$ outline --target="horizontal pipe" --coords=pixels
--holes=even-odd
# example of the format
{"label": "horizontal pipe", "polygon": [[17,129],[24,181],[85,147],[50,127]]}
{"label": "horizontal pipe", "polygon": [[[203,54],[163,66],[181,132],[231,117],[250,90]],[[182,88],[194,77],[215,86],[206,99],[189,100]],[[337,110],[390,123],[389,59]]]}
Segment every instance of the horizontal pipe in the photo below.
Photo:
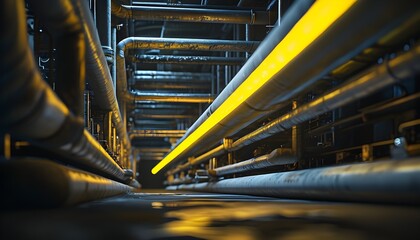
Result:
{"label": "horizontal pipe", "polygon": [[136,82],[132,88],[134,88],[138,90],[148,90],[163,89],[168,90],[166,89],[176,90],[174,89],[188,90],[193,89],[208,90],[212,87],[211,86],[209,81],[208,84],[198,83],[200,82],[194,83],[191,82],[189,83],[166,82],[148,81],[143,82],[137,81]]}
{"label": "horizontal pipe", "polygon": [[245,62],[245,58],[236,57],[224,58],[226,57],[203,56],[185,56],[163,55],[135,55],[129,59],[133,62],[146,63],[150,63],[179,64],[183,64],[214,65],[241,65]]}
{"label": "horizontal pipe", "polygon": [[145,118],[162,119],[182,119],[197,118],[197,115],[190,115],[178,114],[180,115],[172,114],[144,114],[140,113],[135,115],[136,118]]}
{"label": "horizontal pipe", "polygon": [[151,50],[149,49],[166,50],[181,50],[204,51],[222,51],[245,52],[253,52],[258,46],[259,42],[255,41],[224,40],[216,39],[200,39],[178,38],[167,38],[145,37],[128,37],[118,43],[117,49],[118,49],[117,53],[119,56],[124,57],[124,51],[131,49],[144,49]]}
{"label": "horizontal pipe", "polygon": [[138,20],[157,21],[198,22],[201,23],[221,23],[242,24],[265,25],[270,23],[269,13],[265,11],[255,11],[251,9],[247,10],[233,10],[217,9],[195,8],[175,7],[153,6],[137,6],[119,5],[116,1],[112,1],[111,10],[113,15],[121,18]]}
{"label": "horizontal pipe", "polygon": [[211,79],[212,75],[211,73],[193,72],[183,72],[165,71],[145,70],[137,70],[134,72],[134,76],[155,76],[153,77],[162,76],[175,76],[188,77],[186,76],[193,77],[203,77],[207,79]]}
{"label": "horizontal pipe", "polygon": [[214,97],[213,98],[211,94],[198,94],[176,93],[154,93],[134,92],[129,92],[126,97],[126,101],[145,101],[168,102],[173,102],[194,103],[210,103],[213,101]]}
{"label": "horizontal pipe", "polygon": [[177,75],[171,76],[165,76],[167,75],[159,76],[149,76],[145,75],[145,76],[134,75],[133,79],[139,84],[151,82],[149,83],[173,83],[171,84],[180,83],[196,83],[205,84],[209,85],[211,81],[212,77],[207,77],[187,76],[175,76]]}
{"label": "horizontal pipe", "polygon": [[184,133],[185,135],[185,130],[133,130],[129,132],[130,139],[138,138],[155,137],[166,137],[179,138],[183,136]]}
{"label": "horizontal pipe", "polygon": [[343,106],[351,102],[362,98],[389,85],[394,84],[401,80],[414,75],[420,72],[420,45],[417,45],[411,50],[393,59],[388,61],[381,65],[373,67],[354,77],[349,80],[342,86],[320,97],[315,100],[300,107],[287,114],[280,117],[239,139],[232,144],[232,150],[236,150],[260,140],[268,137],[285,130],[310,119],[339,107]]}
{"label": "horizontal pipe", "polygon": [[174,186],[168,189],[190,190],[234,194],[255,195],[286,198],[303,199],[329,200],[386,203],[420,204],[420,157],[408,160],[393,160],[320,168],[267,174],[235,178],[223,180],[217,182],[199,183],[187,185]]}
{"label": "horizontal pipe", "polygon": [[173,103],[160,103],[158,104],[154,103],[152,104],[136,104],[135,107],[136,105],[135,109],[195,109],[194,105],[179,104]]}
{"label": "horizontal pipe", "polygon": [[[359,52],[378,41],[382,37],[415,15],[415,11],[409,1],[403,1],[396,9],[392,0],[382,1],[380,8],[368,1],[357,1],[351,9],[334,23],[284,67],[275,74],[257,91],[220,121],[195,142],[185,147],[184,141],[216,112],[220,113],[218,109],[260,65],[266,58],[284,39],[295,24],[304,14],[311,5],[312,1],[299,1],[295,3],[282,19],[282,24],[274,28],[264,40],[256,51],[214,101],[188,130],[184,136],[177,144],[172,151],[164,161],[178,162],[186,159],[193,154],[199,154],[222,139],[232,136],[262,116],[286,105],[290,99],[320,80],[324,76],[350,59]],[[388,11],[392,9],[393,17],[382,15],[383,11]],[[365,30],[360,32],[360,27]],[[160,163],[159,167],[164,166]]]}
{"label": "horizontal pipe", "polygon": [[64,206],[69,206],[84,202],[95,200],[128,192],[134,188],[94,174],[71,168],[43,159],[33,159],[25,158],[23,159],[13,159],[10,161],[0,163],[0,181],[2,193],[2,198],[0,198],[1,208],[13,209],[14,208],[48,208]]}
{"label": "horizontal pipe", "polygon": [[259,169],[267,168],[267,167],[283,165],[292,164],[296,163],[298,161],[297,157],[292,155],[292,150],[288,149],[279,148],[274,150],[269,154],[264,155],[254,158],[237,163],[217,168],[208,170],[209,175],[216,177],[219,177],[231,174],[241,173]]}

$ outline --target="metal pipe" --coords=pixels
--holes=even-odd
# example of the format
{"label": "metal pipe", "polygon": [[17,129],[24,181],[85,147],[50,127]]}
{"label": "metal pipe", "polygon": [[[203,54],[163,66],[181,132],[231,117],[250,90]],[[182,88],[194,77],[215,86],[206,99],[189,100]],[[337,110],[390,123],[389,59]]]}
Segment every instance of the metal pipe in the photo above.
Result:
{"label": "metal pipe", "polygon": [[[379,8],[370,1],[359,1],[345,14],[312,43],[301,52],[289,63],[272,77],[269,81],[214,126],[199,139],[175,156],[170,156],[173,163],[190,156],[194,153],[199,153],[226,137],[232,136],[262,116],[286,105],[290,99],[309,87],[331,71],[347,61],[356,54],[376,42],[380,38],[400,24],[411,18],[416,12],[408,1],[404,1],[396,8],[392,0],[385,0]],[[264,40],[256,51],[222,92],[192,126],[174,148],[175,149],[213,114],[254,71],[283,39],[311,5],[312,1],[297,1],[282,19],[282,26],[276,26]],[[381,12],[388,11],[392,9],[393,17],[385,17]],[[366,30],[360,33],[360,27]]]}
{"label": "metal pipe", "polygon": [[151,76],[155,77],[160,76],[172,76],[191,77],[200,78],[211,79],[212,75],[213,76],[211,73],[193,72],[184,72],[164,71],[144,70],[138,70],[134,72],[134,76]]}
{"label": "metal pipe", "polygon": [[[83,120],[74,116],[55,94],[42,78],[35,63],[31,50],[28,45],[25,27],[26,23],[23,1],[7,1],[1,3],[0,9],[4,10],[1,16],[1,29],[4,29],[3,36],[0,41],[0,51],[8,58],[1,58],[0,67],[0,76],[2,76],[0,83],[0,127],[0,134],[9,133],[26,140],[40,147],[59,154],[66,161],[76,165],[121,181],[127,181],[123,171],[106,152],[101,146],[84,128]],[[19,96],[26,96],[18,101]],[[65,10],[72,6],[67,4]]]}
{"label": "metal pipe", "polygon": [[184,119],[193,118],[197,118],[197,115],[192,115],[178,114],[180,115],[174,114],[144,114],[140,113],[142,114],[136,114],[135,117],[138,118],[146,118],[163,119]]}
{"label": "metal pipe", "polygon": [[273,166],[292,164],[296,163],[298,161],[297,157],[293,155],[290,149],[279,148],[274,150],[269,154],[264,155],[254,158],[237,163],[217,168],[208,171],[209,175],[217,177],[233,174],[246,172],[258,169],[261,169]]}
{"label": "metal pipe", "polygon": [[247,10],[234,10],[214,9],[174,7],[152,6],[133,6],[121,5],[117,2],[113,0],[112,3],[112,13],[116,16],[121,18],[138,20],[159,21],[172,21],[189,22],[212,23],[221,23],[244,24],[264,25],[269,24],[269,14],[265,11],[255,11],[251,9]]}
{"label": "metal pipe", "polygon": [[178,93],[156,93],[134,92],[130,92],[126,97],[127,102],[128,101],[145,101],[168,102],[172,102],[195,103],[210,103],[213,101],[214,97],[213,97],[209,94],[200,94]]}
{"label": "metal pipe", "polygon": [[85,34],[86,48],[86,76],[90,87],[95,94],[94,104],[103,110],[112,111],[112,121],[114,124],[118,137],[122,140],[124,148],[130,151],[130,142],[127,135],[127,131],[125,123],[123,122],[117,101],[108,65],[103,52],[99,38],[87,1],[72,0],[75,8],[83,23],[83,30]]}
{"label": "metal pipe", "polygon": [[165,89],[169,89],[173,90],[178,89],[187,90],[193,89],[210,90],[210,84],[202,83],[179,83],[175,82],[175,83],[171,82],[145,81],[137,81],[135,85],[134,86],[135,89],[140,90],[138,89],[145,90],[149,90],[160,89],[158,90]]}
{"label": "metal pipe", "polygon": [[0,200],[1,206],[9,209],[27,207],[39,208],[67,206],[71,206],[80,203],[99,199],[128,192],[134,188],[94,174],[67,167],[44,159],[26,159],[14,159],[11,161],[1,162],[0,172],[0,176],[2,184],[2,197]]}
{"label": "metal pipe", "polygon": [[118,51],[118,56],[124,57],[124,52],[130,49],[142,49],[173,50],[181,50],[204,51],[222,51],[253,52],[258,46],[259,42],[255,41],[244,41],[230,40],[208,39],[199,39],[177,38],[167,38],[145,37],[129,37],[119,42],[117,47]]}
{"label": "metal pipe", "polygon": [[189,82],[194,83],[196,82],[201,84],[205,83],[209,83],[211,79],[211,77],[205,77],[185,76],[175,76],[177,75],[171,76],[151,76],[143,75],[145,76],[134,75],[134,80],[141,83],[146,82],[150,82],[157,83],[155,82],[164,83],[176,83]]}
{"label": "metal pipe", "polygon": [[373,67],[354,77],[348,80],[346,84],[322,96],[317,99],[298,108],[289,113],[278,118],[258,129],[250,133],[234,142],[231,150],[236,150],[262,139],[271,136],[324,113],[366,96],[386,86],[396,83],[402,79],[413,76],[420,71],[420,45],[417,45],[411,50],[393,59],[388,61],[381,65]]}
{"label": "metal pipe", "polygon": [[138,138],[157,137],[162,137],[179,138],[183,136],[184,133],[185,135],[185,130],[133,130],[129,132],[130,139]]}
{"label": "metal pipe", "polygon": [[112,47],[111,44],[111,0],[98,0],[96,6],[97,11],[96,20],[97,28],[99,37],[102,44],[102,46]]}
{"label": "metal pipe", "polygon": [[238,194],[255,195],[286,198],[301,199],[329,200],[386,203],[420,204],[420,158],[413,158],[415,159],[397,161],[393,160],[329,167],[259,175],[228,179],[215,182],[201,183],[186,185],[180,185],[175,189]]}
{"label": "metal pipe", "polygon": [[185,56],[163,55],[135,55],[129,59],[133,62],[146,63],[153,63],[176,64],[188,64],[211,65],[242,65],[246,61],[244,58],[234,57],[225,58],[227,57],[202,56]]}

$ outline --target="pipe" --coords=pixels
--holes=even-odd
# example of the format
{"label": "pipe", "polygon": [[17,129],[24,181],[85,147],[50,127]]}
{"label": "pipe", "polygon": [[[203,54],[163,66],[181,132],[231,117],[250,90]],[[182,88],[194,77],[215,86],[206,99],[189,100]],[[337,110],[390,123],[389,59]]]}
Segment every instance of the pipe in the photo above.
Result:
{"label": "pipe", "polygon": [[[309,45],[256,92],[220,121],[193,144],[189,144],[187,148],[175,156],[171,156],[171,162],[175,163],[190,156],[194,153],[199,153],[226,137],[232,136],[262,116],[282,107],[292,98],[319,80],[324,76],[348,60],[356,54],[374,43],[382,36],[414,15],[416,11],[408,1],[404,1],[396,8],[392,0],[383,1],[380,7],[368,1],[357,1],[353,7],[313,42]],[[276,26],[264,40],[259,47],[232,80],[229,84],[192,126],[174,148],[175,149],[213,114],[251,74],[283,39],[311,5],[312,1],[297,1],[286,13],[282,20],[281,26]],[[393,16],[384,16],[382,12],[387,12],[390,8]]]}
{"label": "pipe", "polygon": [[138,118],[145,118],[162,119],[182,119],[197,118],[197,115],[187,115],[183,114],[179,115],[175,114],[136,114],[135,117]]}
{"label": "pipe", "polygon": [[211,77],[203,77],[183,76],[141,76],[135,75],[134,78],[136,81],[141,83],[145,82],[149,82],[156,83],[156,82],[163,83],[183,83],[187,82],[190,83],[209,84],[211,79]]}
{"label": "pipe", "polygon": [[210,65],[241,65],[245,62],[245,58],[236,57],[224,58],[226,57],[203,56],[184,56],[162,55],[135,55],[129,59],[133,62],[145,63],[149,63],[180,64],[187,64]]}
{"label": "pipe", "polygon": [[200,8],[163,7],[159,6],[134,6],[120,5],[114,0],[112,2],[112,13],[116,16],[122,18],[129,19],[153,21],[173,21],[188,22],[211,23],[220,23],[243,24],[264,25],[269,24],[269,14],[265,11],[243,10],[206,9]]}
{"label": "pipe", "polygon": [[96,19],[98,35],[99,35],[102,46],[111,47],[111,29],[112,31],[111,24],[111,0],[101,0],[96,2],[97,12]]}
{"label": "pipe", "polygon": [[136,84],[133,86],[137,89],[146,90],[151,90],[160,89],[158,90],[165,89],[172,89],[170,90],[178,89],[185,90],[196,89],[207,90],[211,87],[209,83],[198,83],[200,82],[194,83],[179,83],[175,82],[175,83],[171,82],[145,81],[136,81]]}
{"label": "pipe", "polygon": [[364,97],[378,90],[408,77],[413,76],[420,71],[420,45],[417,45],[411,50],[381,65],[373,67],[354,77],[348,80],[346,84],[324,95],[317,99],[298,108],[287,114],[280,117],[239,139],[233,143],[231,151],[236,150],[290,128],[295,125],[299,124],[310,119],[339,107],[343,106],[351,102]]}
{"label": "pipe", "polygon": [[94,104],[103,110],[112,111],[112,121],[116,129],[116,133],[123,144],[124,148],[130,151],[131,146],[128,138],[126,126],[122,119],[117,100],[110,73],[101,45],[99,38],[87,1],[72,0],[78,14],[83,23],[83,29],[85,34],[86,48],[86,76],[90,87],[95,94]]}
{"label": "pipe", "polygon": [[297,157],[292,155],[292,150],[288,149],[279,148],[274,150],[269,154],[264,155],[254,158],[237,163],[221,167],[214,169],[210,169],[208,172],[210,176],[219,177],[227,175],[246,172],[258,169],[261,169],[269,167],[282,165],[293,164],[297,162]]}
{"label": "pipe", "polygon": [[[0,40],[0,52],[2,56],[0,64],[0,116],[0,136],[4,133],[10,133],[14,136],[28,141],[44,149],[57,153],[69,162],[121,181],[126,181],[123,170],[119,167],[100,145],[84,128],[83,120],[74,116],[41,77],[28,44],[25,27],[26,25],[23,1],[2,1],[0,9],[2,10],[0,22],[3,36]],[[67,3],[66,8],[72,6]]]}
{"label": "pipe", "polygon": [[224,51],[247,52],[253,52],[258,46],[259,42],[255,41],[222,40],[216,39],[199,39],[177,38],[167,38],[145,37],[128,37],[119,42],[117,46],[118,56],[124,57],[124,52],[131,49],[142,49],[171,50],[180,50],[203,51]]}
{"label": "pipe", "polygon": [[201,78],[210,79],[212,78],[212,74],[211,73],[193,72],[182,72],[164,71],[144,70],[138,70],[134,72],[134,76],[154,76],[152,77],[161,76],[176,76]]}
{"label": "pipe", "polygon": [[[55,92],[75,116],[82,117],[84,112],[84,104],[85,72],[85,45],[82,24],[70,2],[65,0],[56,1],[44,0],[37,1],[31,0],[30,3],[37,16],[42,20],[54,38],[54,43],[57,50],[57,77],[58,81],[55,82]],[[54,11],[49,10],[54,8]],[[49,6],[49,8],[44,7]]]}
{"label": "pipe", "polygon": [[209,94],[201,94],[179,93],[152,93],[154,92],[149,93],[139,92],[130,92],[130,93],[126,95],[126,101],[145,101],[166,102],[170,102],[175,103],[173,102],[194,103],[210,103],[212,102],[214,98]]}
{"label": "pipe", "polygon": [[182,137],[184,133],[185,135],[185,130],[132,130],[129,135],[130,137],[130,139],[139,138],[158,137],[181,138],[179,137]]}
{"label": "pipe", "polygon": [[418,158],[397,161],[393,160],[329,167],[259,175],[228,179],[216,182],[200,183],[173,187],[170,189],[175,189],[191,191],[190,190],[235,194],[257,195],[283,198],[349,201],[384,203],[420,204],[420,158]]}
{"label": "pipe", "polygon": [[36,159],[24,158],[0,163],[0,181],[2,193],[2,198],[0,198],[0,208],[14,209],[23,208],[50,208],[64,206],[71,206],[80,203],[99,199],[120,194],[125,193],[133,189],[130,186],[113,181],[94,174],[71,168],[43,159]]}

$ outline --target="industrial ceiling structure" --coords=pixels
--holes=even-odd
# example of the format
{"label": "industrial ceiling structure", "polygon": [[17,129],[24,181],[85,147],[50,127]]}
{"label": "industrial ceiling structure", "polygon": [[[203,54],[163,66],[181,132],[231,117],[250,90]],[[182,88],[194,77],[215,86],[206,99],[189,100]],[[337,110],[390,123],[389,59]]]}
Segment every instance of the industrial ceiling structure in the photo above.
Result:
{"label": "industrial ceiling structure", "polygon": [[[397,205],[391,211],[386,205],[371,211],[377,214],[381,208],[391,218],[406,210],[404,204],[413,207],[413,215],[399,223],[416,221],[420,199],[420,86],[419,82],[420,60],[419,32],[420,20],[420,3],[409,0],[393,1],[331,0],[69,0],[1,1],[0,128],[0,166],[2,188],[1,209],[20,221],[29,218],[16,215],[14,210],[45,208],[78,207],[96,209],[95,200],[122,194],[120,198],[98,202],[114,209],[140,201],[145,212],[163,209],[146,239],[174,237],[221,238],[205,227],[187,235],[185,225],[195,226],[199,220],[181,224],[179,228],[165,225],[170,218],[182,219],[185,206],[200,207],[199,197],[216,203],[208,227],[220,220],[220,207],[228,206],[227,202],[265,202],[280,207],[279,199],[311,200],[307,209],[322,209],[316,201],[327,201]],[[174,199],[180,191],[199,191],[216,195],[182,195],[185,201]],[[258,205],[263,214],[248,217],[257,222],[267,214],[264,204]],[[347,213],[347,207],[340,205],[333,221],[341,221],[341,210]],[[180,207],[182,214],[174,217],[168,209]],[[250,211],[249,207],[238,204],[232,211]],[[255,234],[250,240],[266,236],[259,227]],[[359,222],[364,217],[361,213],[351,221]],[[389,236],[399,235],[402,229],[397,228]],[[148,196],[147,189],[160,189]],[[244,236],[233,231],[232,237]],[[292,202],[290,209],[300,209]],[[370,209],[358,205],[355,209]],[[143,219],[144,227],[151,223]],[[11,226],[9,234],[16,234]],[[312,215],[309,210],[301,215]],[[288,214],[275,212],[283,217]]]}

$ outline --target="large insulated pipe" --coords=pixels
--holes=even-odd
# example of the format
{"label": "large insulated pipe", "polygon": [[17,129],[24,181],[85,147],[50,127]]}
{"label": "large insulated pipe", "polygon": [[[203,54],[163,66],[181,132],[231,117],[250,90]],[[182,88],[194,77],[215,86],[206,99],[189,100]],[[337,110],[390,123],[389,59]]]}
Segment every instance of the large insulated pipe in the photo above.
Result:
{"label": "large insulated pipe", "polygon": [[57,77],[58,81],[55,82],[55,91],[60,98],[75,116],[83,116],[84,108],[83,99],[84,101],[85,75],[85,45],[84,36],[82,28],[82,24],[75,10],[71,5],[71,1],[65,0],[54,1],[48,0],[43,0],[37,1],[31,0],[30,3],[37,16],[42,20],[54,37],[54,43],[57,50]]}
{"label": "large insulated pipe", "polygon": [[204,56],[185,56],[163,55],[141,55],[137,54],[130,58],[131,62],[148,63],[174,64],[205,65],[242,65],[246,61],[244,58],[236,57],[232,57],[228,58],[224,57]]}
{"label": "large insulated pipe", "polygon": [[85,34],[86,48],[86,79],[90,87],[95,94],[95,97],[93,103],[100,108],[107,111],[112,111],[112,121],[116,129],[117,135],[124,145],[124,149],[130,150],[130,142],[128,138],[126,126],[122,119],[112,81],[108,66],[94,22],[88,5],[88,1],[72,0],[75,7],[83,23],[83,30]]}
{"label": "large insulated pipe", "polygon": [[133,6],[121,5],[114,0],[112,2],[112,13],[116,16],[121,18],[130,19],[154,21],[171,21],[190,22],[213,23],[221,23],[244,24],[265,25],[270,24],[269,13],[265,11],[243,10],[206,9],[198,8],[165,7],[161,6]]}
{"label": "large insulated pipe", "polygon": [[185,130],[132,130],[129,135],[130,137],[130,139],[138,138],[157,137],[164,137],[179,138],[183,136],[184,133],[185,135]]}
{"label": "large insulated pipe", "polygon": [[214,99],[214,97],[210,94],[202,94],[180,93],[148,93],[136,91],[137,92],[130,92],[130,93],[126,95],[126,100],[131,102],[138,101],[146,101],[165,102],[169,102],[176,103],[174,102],[193,103],[211,103]]}
{"label": "large insulated pipe", "polygon": [[[0,134],[10,133],[16,137],[24,139],[47,150],[57,153],[70,163],[77,165],[121,181],[127,181],[123,170],[119,167],[100,145],[84,128],[83,120],[74,116],[69,110],[42,79],[35,62],[27,40],[26,31],[25,11],[23,1],[1,1],[1,18],[0,22],[3,36],[0,40],[0,52],[2,56],[0,64],[0,117]],[[72,7],[67,1],[66,7]]]}
{"label": "large insulated pipe", "polygon": [[[177,156],[173,158],[172,163],[189,157],[194,153],[198,154],[209,146],[214,145],[222,139],[233,135],[262,116],[285,105],[292,97],[306,89],[331,71],[347,61],[352,57],[374,43],[382,36],[416,14],[417,9],[413,9],[409,1],[401,1],[397,8],[392,0],[385,0],[378,6],[369,1],[357,1],[348,12],[335,21],[333,25],[327,29],[283,68],[273,75],[269,81],[247,99],[203,136]],[[174,149],[178,146],[211,116],[254,71],[283,39],[311,5],[312,1],[298,1],[286,13],[280,26],[276,26],[264,40],[256,51],[222,92],[190,128]],[[390,12],[392,16],[385,16],[382,12]]]}
{"label": "large insulated pipe", "polygon": [[125,193],[133,189],[127,185],[90,173],[63,166],[48,160],[24,158],[25,159],[14,159],[10,161],[0,163],[0,182],[2,193],[0,200],[0,208],[8,209],[21,208],[49,208],[67,206]]}
{"label": "large insulated pipe", "polygon": [[286,198],[303,199],[329,200],[384,203],[420,204],[420,157],[408,160],[392,160],[321,168],[259,175],[235,178],[223,180],[216,182],[200,183],[187,185],[173,186],[167,189],[190,190],[221,193],[255,195]]}

